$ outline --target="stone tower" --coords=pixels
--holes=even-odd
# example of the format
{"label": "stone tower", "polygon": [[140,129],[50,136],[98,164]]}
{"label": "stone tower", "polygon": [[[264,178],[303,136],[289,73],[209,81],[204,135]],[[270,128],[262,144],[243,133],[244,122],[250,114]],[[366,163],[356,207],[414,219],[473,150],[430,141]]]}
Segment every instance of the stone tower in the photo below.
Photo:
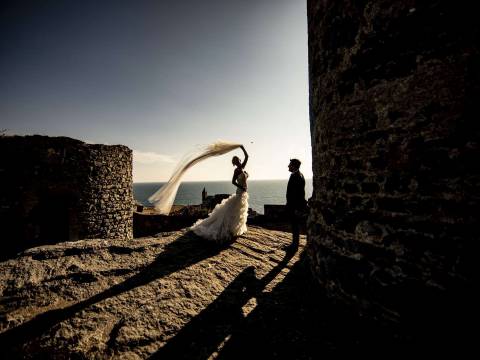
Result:
{"label": "stone tower", "polygon": [[0,219],[3,236],[2,246],[5,254],[28,247],[55,242],[91,238],[132,238],[132,151],[124,146],[114,146],[87,144],[78,140],[62,137],[30,136],[6,136],[0,138],[0,169],[1,173],[0,204],[1,215]]}
{"label": "stone tower", "polygon": [[464,326],[445,327],[446,324],[467,322],[474,305],[472,295],[480,225],[480,120],[480,81],[479,22],[472,4],[446,1],[390,1],[308,0],[310,111],[314,187],[308,229],[308,253],[313,273],[328,295],[376,318],[405,325],[420,332],[427,327],[451,334]]}

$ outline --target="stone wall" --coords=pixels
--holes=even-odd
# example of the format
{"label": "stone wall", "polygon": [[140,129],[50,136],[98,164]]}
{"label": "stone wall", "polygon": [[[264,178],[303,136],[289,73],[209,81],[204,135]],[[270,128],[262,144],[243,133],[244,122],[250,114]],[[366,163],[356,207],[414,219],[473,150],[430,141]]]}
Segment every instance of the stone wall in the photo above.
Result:
{"label": "stone wall", "polygon": [[286,207],[285,205],[277,205],[265,204],[264,207],[264,216],[269,219],[272,220],[288,220],[288,216],[287,212]]}
{"label": "stone wall", "polygon": [[132,151],[124,146],[114,146],[87,144],[77,140],[63,137],[29,136],[6,136],[0,138],[0,172],[1,176],[0,199],[0,219],[2,231],[5,236],[1,249],[6,253],[32,246],[61,241],[91,238],[120,238],[129,239],[133,238],[132,229]]}
{"label": "stone wall", "polygon": [[479,22],[473,4],[444,1],[360,1],[308,0],[310,107],[314,184],[309,221],[308,250],[313,273],[330,297],[358,308],[363,313],[389,322],[414,325],[466,320],[473,305],[474,270],[477,256],[474,245],[479,240],[480,208],[480,180],[479,119],[480,89]]}
{"label": "stone wall", "polygon": [[198,220],[206,217],[206,214],[199,213],[185,214],[178,215],[178,214],[165,215],[157,214],[147,214],[136,212],[133,213],[133,236],[136,238],[156,235],[160,233],[167,232],[176,231],[190,227]]}

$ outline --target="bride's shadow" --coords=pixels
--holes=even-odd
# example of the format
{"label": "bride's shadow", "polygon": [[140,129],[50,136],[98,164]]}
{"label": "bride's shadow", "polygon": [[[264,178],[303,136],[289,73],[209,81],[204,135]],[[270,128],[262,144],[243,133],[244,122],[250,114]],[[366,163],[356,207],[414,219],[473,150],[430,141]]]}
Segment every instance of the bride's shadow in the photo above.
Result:
{"label": "bride's shadow", "polygon": [[21,345],[32,339],[46,332],[55,325],[73,316],[82,310],[94,304],[144,285],[210,257],[215,255],[222,251],[225,247],[202,239],[191,232],[186,232],[173,242],[167,245],[154,261],[147,265],[143,270],[122,282],[104,290],[97,294],[89,298],[64,308],[47,311],[16,327],[9,329],[0,335],[0,346],[2,352],[11,353],[12,356],[19,355],[18,351]]}

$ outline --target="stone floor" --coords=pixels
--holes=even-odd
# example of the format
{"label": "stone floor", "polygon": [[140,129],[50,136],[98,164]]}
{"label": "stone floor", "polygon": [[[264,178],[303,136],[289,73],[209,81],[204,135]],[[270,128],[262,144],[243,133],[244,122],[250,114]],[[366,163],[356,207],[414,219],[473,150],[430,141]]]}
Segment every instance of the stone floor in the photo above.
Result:
{"label": "stone floor", "polygon": [[161,234],[128,242],[117,240],[88,240],[34,248],[0,264],[0,348],[4,358],[104,359],[108,358],[131,359],[157,358],[168,359],[246,359],[251,358],[276,359],[313,359],[330,354],[371,352],[371,344],[377,344],[376,351],[389,346],[389,352],[402,345],[393,335],[377,327],[372,327],[327,301],[312,282],[303,261],[304,235],[298,249],[287,252],[281,248],[290,242],[290,233],[251,226],[246,234],[227,246],[219,247],[184,231]]}

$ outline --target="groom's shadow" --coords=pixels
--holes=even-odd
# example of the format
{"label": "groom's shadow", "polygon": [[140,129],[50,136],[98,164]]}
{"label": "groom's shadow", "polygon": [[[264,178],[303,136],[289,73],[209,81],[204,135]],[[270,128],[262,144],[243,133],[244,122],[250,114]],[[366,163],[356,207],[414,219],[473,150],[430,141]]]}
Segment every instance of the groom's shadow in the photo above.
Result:
{"label": "groom's shadow", "polygon": [[207,359],[219,346],[232,331],[240,328],[245,319],[242,308],[252,299],[258,297],[268,284],[279,275],[296,253],[296,248],[287,252],[279,263],[260,279],[256,278],[254,266],[250,266],[244,269],[224,290],[216,299],[187,324],[172,338],[151,357],[151,359]]}
{"label": "groom's shadow", "polygon": [[202,239],[191,232],[187,232],[171,243],[167,245],[163,251],[158,255],[154,261],[146,266],[143,270],[122,282],[104,290],[97,294],[89,298],[64,308],[47,311],[18,326],[8,330],[0,335],[0,347],[3,351],[12,356],[19,355],[21,345],[45,333],[55,325],[73,316],[82,310],[94,304],[144,285],[182,269],[217,254],[226,248]]}

